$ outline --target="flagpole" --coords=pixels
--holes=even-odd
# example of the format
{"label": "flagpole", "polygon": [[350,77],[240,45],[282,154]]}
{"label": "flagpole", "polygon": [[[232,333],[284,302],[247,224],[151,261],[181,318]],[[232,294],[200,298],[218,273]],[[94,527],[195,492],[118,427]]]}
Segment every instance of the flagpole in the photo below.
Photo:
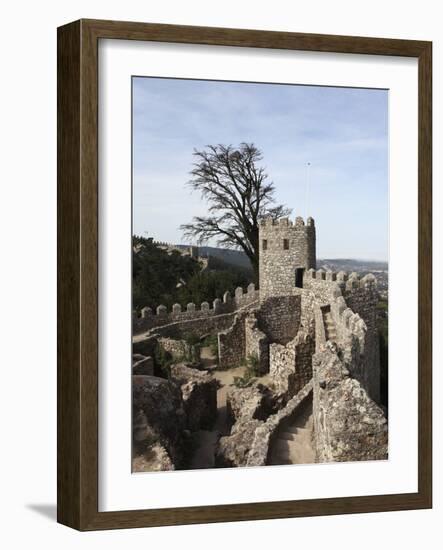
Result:
{"label": "flagpole", "polygon": [[306,219],[308,218],[309,214],[309,194],[310,174],[310,170],[311,164],[309,161],[306,166],[306,186],[305,201],[306,215]]}

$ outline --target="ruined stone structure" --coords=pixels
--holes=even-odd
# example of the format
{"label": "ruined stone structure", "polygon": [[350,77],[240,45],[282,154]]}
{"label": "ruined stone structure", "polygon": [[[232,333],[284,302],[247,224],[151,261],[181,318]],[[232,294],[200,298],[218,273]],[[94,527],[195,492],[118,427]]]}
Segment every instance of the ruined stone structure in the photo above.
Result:
{"label": "ruined stone structure", "polygon": [[209,266],[210,259],[209,256],[203,256],[200,254],[200,250],[198,246],[185,246],[187,247],[180,246],[170,243],[154,241],[155,244],[161,249],[166,251],[169,255],[174,252],[178,253],[182,256],[186,256],[194,259],[200,263],[202,270],[207,269]]}
{"label": "ruined stone structure", "polygon": [[[264,219],[260,224],[259,290],[252,284],[245,290],[238,288],[233,297],[228,293],[211,304],[189,304],[184,312],[178,303],[169,311],[161,304],[154,311],[144,307],[140,317],[133,320],[134,342],[133,351],[138,354],[134,374],[146,368],[152,369],[152,364],[144,358],[152,355],[154,346],[163,346],[172,356],[189,351],[185,340],[190,336],[202,339],[210,333],[218,336],[218,370],[238,367],[252,358],[260,381],[228,393],[227,407],[233,423],[230,433],[220,438],[214,463],[220,466],[239,466],[284,463],[283,455],[274,449],[288,441],[288,463],[293,463],[300,447],[300,433],[312,440],[312,454],[317,462],[387,459],[387,420],[380,405],[380,373],[376,311],[378,296],[375,277],[369,274],[360,279],[358,274],[316,270],[316,234],[314,220],[297,217],[294,222],[285,218],[278,220]],[[193,401],[188,399],[184,408],[187,418],[202,418],[191,410]],[[175,452],[170,438],[164,437],[162,443],[170,458]],[[214,404],[213,387],[209,380],[201,388],[213,388],[210,400]],[[186,369],[181,370],[181,385],[185,386]],[[297,416],[302,412],[310,416],[301,423]],[[188,427],[201,421],[188,421]]]}

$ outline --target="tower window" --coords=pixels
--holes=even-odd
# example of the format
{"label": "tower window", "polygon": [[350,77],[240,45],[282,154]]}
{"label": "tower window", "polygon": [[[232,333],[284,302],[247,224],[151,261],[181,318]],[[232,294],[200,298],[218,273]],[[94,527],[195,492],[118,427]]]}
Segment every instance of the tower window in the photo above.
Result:
{"label": "tower window", "polygon": [[285,250],[289,250],[289,239],[283,239],[283,249]]}
{"label": "tower window", "polygon": [[265,250],[263,251],[267,250],[267,245],[268,243],[266,239],[263,239],[262,242],[262,250]]}
{"label": "tower window", "polygon": [[295,273],[295,287],[299,288],[303,288],[303,278],[304,268],[296,268]]}

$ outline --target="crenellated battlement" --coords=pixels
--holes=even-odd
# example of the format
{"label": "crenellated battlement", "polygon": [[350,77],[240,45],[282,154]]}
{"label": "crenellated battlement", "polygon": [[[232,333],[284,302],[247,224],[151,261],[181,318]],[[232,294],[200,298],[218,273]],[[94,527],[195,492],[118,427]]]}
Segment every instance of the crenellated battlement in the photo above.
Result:
{"label": "crenellated battlement", "polygon": [[334,272],[330,270],[325,271],[321,268],[317,270],[311,268],[304,273],[304,281],[308,287],[311,281],[331,283],[335,283],[339,285],[340,288],[351,292],[354,289],[359,288],[367,290],[374,290],[377,286],[377,281],[375,276],[371,273],[368,274],[362,277],[356,272],[348,273],[344,271]]}
{"label": "crenellated battlement", "polygon": [[315,306],[316,352],[322,352],[328,340],[340,351],[341,357],[352,376],[359,380],[375,400],[379,400],[379,376],[378,337],[376,321],[376,310],[377,296],[374,275],[370,274],[360,278],[354,273],[340,277],[342,281],[328,282],[323,279],[314,279],[316,286],[313,291],[316,296]]}
{"label": "crenellated battlement", "polygon": [[224,293],[222,299],[216,298],[211,304],[206,301],[198,305],[192,302],[188,303],[184,308],[178,303],[174,304],[170,310],[164,305],[160,304],[154,310],[148,306],[141,309],[140,316],[135,315],[133,319],[133,330],[134,334],[149,330],[156,327],[179,321],[184,321],[229,313],[233,312],[239,309],[258,302],[258,290],[255,289],[255,285],[251,282],[245,290],[241,287],[237,287],[233,296],[228,290]]}
{"label": "crenellated battlement", "polygon": [[312,217],[308,217],[305,224],[304,220],[301,216],[297,216],[294,221],[294,222],[287,217],[276,219],[270,217],[262,218],[259,223],[260,227],[260,231],[268,229],[275,230],[292,228],[293,230],[297,230],[305,228],[315,228],[314,220]]}

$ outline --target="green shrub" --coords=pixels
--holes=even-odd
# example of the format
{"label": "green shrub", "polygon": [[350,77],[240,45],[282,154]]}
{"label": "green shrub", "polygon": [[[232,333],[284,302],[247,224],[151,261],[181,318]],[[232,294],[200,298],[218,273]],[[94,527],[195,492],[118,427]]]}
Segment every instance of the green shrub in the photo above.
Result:
{"label": "green shrub", "polygon": [[160,369],[163,374],[166,378],[170,378],[170,367],[174,361],[170,353],[165,350],[159,345],[157,345],[154,351],[154,359],[155,363]]}
{"label": "green shrub", "polygon": [[260,364],[258,356],[255,354],[249,354],[246,360],[246,365],[247,371],[251,372],[251,376],[259,376],[260,374]]}
{"label": "green shrub", "polygon": [[249,371],[246,371],[243,376],[235,376],[233,379],[233,385],[238,388],[244,388],[250,385],[254,379],[254,378]]}
{"label": "green shrub", "polygon": [[209,347],[211,352],[213,356],[218,357],[218,338],[217,334],[211,334],[207,336],[206,336],[202,342],[201,341],[201,346],[204,347]]}
{"label": "green shrub", "polygon": [[260,375],[259,367],[260,367],[258,355],[254,354],[250,354],[243,363],[246,367],[245,372],[242,377],[234,377],[233,382],[234,386],[240,388],[244,388],[250,385],[254,380],[254,379]]}

